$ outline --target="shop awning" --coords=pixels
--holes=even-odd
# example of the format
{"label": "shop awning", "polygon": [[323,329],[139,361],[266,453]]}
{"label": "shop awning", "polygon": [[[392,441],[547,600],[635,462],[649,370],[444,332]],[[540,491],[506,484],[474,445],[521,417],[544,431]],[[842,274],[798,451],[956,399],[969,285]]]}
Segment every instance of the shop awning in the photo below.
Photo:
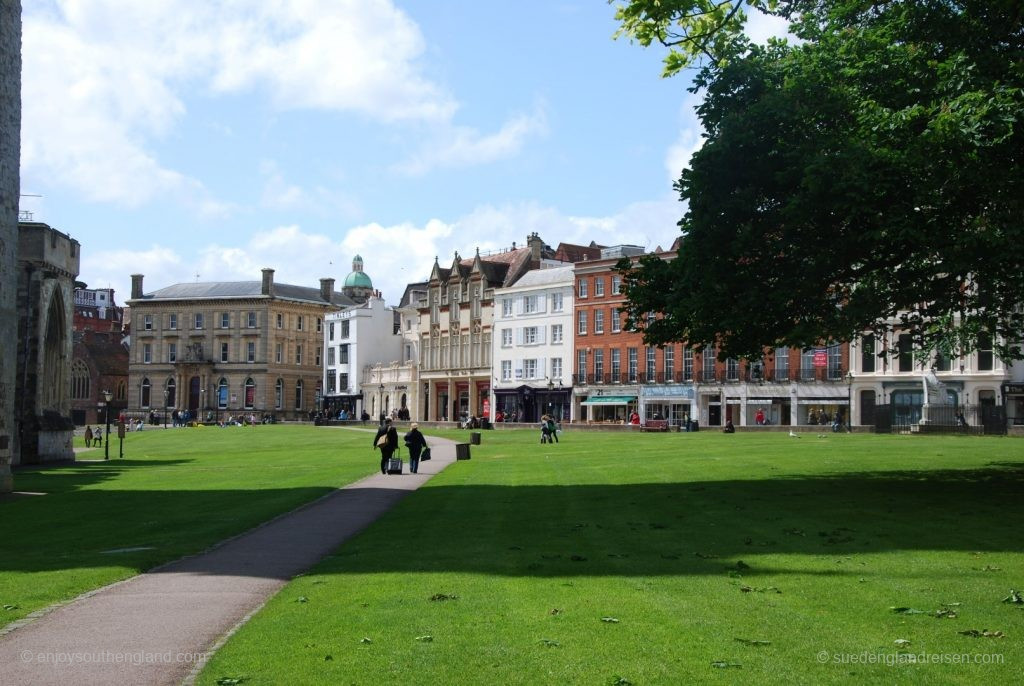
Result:
{"label": "shop awning", "polygon": [[593,396],[581,402],[581,405],[627,405],[637,400],[637,396]]}

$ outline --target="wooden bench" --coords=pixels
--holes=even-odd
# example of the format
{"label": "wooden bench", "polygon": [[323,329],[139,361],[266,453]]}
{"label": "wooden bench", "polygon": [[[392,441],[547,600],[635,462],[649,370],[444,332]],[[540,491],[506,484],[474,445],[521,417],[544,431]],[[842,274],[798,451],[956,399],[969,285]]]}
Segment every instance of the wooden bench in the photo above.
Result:
{"label": "wooden bench", "polygon": [[641,426],[641,431],[668,431],[669,429],[668,420],[660,419],[651,419]]}

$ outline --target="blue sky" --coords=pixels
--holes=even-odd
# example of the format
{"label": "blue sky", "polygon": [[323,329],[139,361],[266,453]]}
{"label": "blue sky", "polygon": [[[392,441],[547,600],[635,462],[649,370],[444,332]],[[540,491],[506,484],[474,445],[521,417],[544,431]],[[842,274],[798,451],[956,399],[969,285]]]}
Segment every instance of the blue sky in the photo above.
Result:
{"label": "blue sky", "polygon": [[427,278],[436,254],[446,266],[454,255],[506,247],[535,231],[548,242],[671,244],[682,209],[670,185],[701,139],[686,75],[660,79],[662,52],[612,40],[614,8],[602,0],[572,2],[440,0],[230,0],[218,2],[110,0],[23,0],[23,62],[22,194],[21,207],[82,243],[81,279],[92,287],[114,286],[119,303],[128,298],[131,273],[144,273],[147,292],[179,281],[258,280],[262,266],[275,268],[278,281],[317,287],[319,277],[345,278],[356,253],[390,305],[395,303],[406,283]]}

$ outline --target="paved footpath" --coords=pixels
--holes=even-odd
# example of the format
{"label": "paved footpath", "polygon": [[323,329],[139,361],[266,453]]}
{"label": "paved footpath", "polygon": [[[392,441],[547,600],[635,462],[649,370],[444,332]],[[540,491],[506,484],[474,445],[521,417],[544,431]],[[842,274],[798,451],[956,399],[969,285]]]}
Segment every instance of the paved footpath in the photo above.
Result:
{"label": "paved footpath", "polygon": [[455,459],[454,442],[431,438],[432,460],[420,465],[420,474],[404,475],[376,475],[365,478],[195,556],[189,557],[87,594],[0,637],[0,684],[7,686],[149,684],[180,684],[194,672],[197,660],[211,650],[296,575],[311,567],[343,542],[359,532]]}

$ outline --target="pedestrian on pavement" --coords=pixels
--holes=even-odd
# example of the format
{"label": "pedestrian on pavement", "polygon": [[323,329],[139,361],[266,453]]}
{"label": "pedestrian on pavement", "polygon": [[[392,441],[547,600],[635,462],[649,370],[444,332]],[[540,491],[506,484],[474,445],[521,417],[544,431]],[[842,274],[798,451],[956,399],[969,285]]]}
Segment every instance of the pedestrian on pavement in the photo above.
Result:
{"label": "pedestrian on pavement", "polygon": [[410,430],[404,437],[404,441],[408,451],[410,463],[410,473],[414,474],[418,472],[418,467],[422,451],[428,447],[424,436],[418,429],[418,423],[413,422],[410,426]]}
{"label": "pedestrian on pavement", "polygon": [[93,439],[93,432],[91,427],[87,426],[84,436],[85,442],[85,447],[91,447]]}
{"label": "pedestrian on pavement", "polygon": [[382,424],[376,433],[373,444],[375,449],[380,449],[381,453],[381,461],[380,466],[382,474],[387,474],[388,464],[391,458],[398,446],[398,438],[397,431],[392,425],[391,418],[385,418]]}

